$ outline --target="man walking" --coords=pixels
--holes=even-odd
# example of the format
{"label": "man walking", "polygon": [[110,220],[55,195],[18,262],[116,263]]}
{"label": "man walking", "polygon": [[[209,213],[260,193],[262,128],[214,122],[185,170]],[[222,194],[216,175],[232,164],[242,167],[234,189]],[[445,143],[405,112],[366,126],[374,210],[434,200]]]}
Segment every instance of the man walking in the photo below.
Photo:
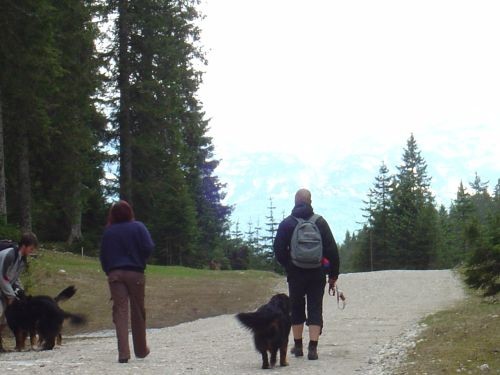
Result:
{"label": "man walking", "polygon": [[35,234],[29,232],[22,235],[21,239],[17,247],[15,244],[0,251],[0,352],[4,351],[2,343],[2,332],[6,325],[5,310],[7,305],[13,302],[17,297],[16,293],[20,288],[22,291],[22,285],[20,281],[20,275],[26,266],[27,260],[27,256],[32,254],[38,246],[38,240]]}
{"label": "man walking", "polygon": [[[318,359],[317,347],[323,324],[322,313],[322,305],[326,279],[322,265],[325,259],[329,261],[328,280],[330,287],[334,287],[339,275],[339,258],[338,249],[332,233],[325,219],[318,215],[314,214],[310,190],[300,189],[295,196],[295,205],[290,216],[283,220],[279,225],[274,243],[274,250],[277,260],[286,269],[291,305],[292,330],[295,343],[291,353],[298,357],[303,356],[303,349],[302,336],[305,323],[309,326],[308,360],[314,360]],[[307,299],[307,317],[306,314],[306,297]]]}

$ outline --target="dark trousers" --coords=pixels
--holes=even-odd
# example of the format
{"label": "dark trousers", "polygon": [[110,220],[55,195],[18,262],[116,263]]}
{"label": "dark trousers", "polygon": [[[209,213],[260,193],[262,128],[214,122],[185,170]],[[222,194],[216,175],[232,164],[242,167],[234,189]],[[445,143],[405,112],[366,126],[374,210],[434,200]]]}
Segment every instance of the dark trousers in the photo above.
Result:
{"label": "dark trousers", "polygon": [[118,344],[119,359],[130,359],[128,327],[129,304],[130,302],[131,323],[134,351],[136,357],[142,358],[146,356],[149,352],[146,341],[146,327],[144,301],[145,297],[145,277],[143,273],[133,271],[119,270],[114,270],[109,272],[108,279],[109,286],[113,303],[113,321],[115,325]]}
{"label": "dark trousers", "polygon": [[[307,322],[307,325],[316,325],[323,326],[322,311],[323,298],[326,282],[326,278],[324,273],[321,269],[317,270],[304,270],[296,268],[290,271],[288,275],[289,294],[291,305],[291,319],[292,325],[298,325]],[[306,298],[307,300],[307,318],[306,315]]]}

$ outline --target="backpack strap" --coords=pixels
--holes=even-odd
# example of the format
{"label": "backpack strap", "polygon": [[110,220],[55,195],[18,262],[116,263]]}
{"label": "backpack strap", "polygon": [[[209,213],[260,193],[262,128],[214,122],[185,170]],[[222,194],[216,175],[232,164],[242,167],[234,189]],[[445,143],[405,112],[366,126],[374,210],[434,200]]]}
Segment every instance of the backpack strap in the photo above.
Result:
{"label": "backpack strap", "polygon": [[322,216],[315,214],[313,214],[308,220],[308,221],[314,223],[312,224],[316,224],[316,221]]}
{"label": "backpack strap", "polygon": [[312,216],[307,219],[305,219],[293,216],[292,214],[292,216],[298,223],[299,224],[304,223],[302,222],[308,221],[314,224],[316,224],[316,222],[320,217],[321,219],[321,215],[315,214],[312,215]]}
{"label": "backpack strap", "polygon": [[[19,258],[19,254],[18,247],[16,246],[11,247],[13,248],[9,248],[11,249],[9,250],[14,252],[14,261],[17,261],[18,256]],[[6,250],[8,250],[7,248]]]}
{"label": "backpack strap", "polygon": [[300,224],[303,223],[305,220],[302,218],[296,217],[292,215],[290,216],[295,219],[299,225]]}

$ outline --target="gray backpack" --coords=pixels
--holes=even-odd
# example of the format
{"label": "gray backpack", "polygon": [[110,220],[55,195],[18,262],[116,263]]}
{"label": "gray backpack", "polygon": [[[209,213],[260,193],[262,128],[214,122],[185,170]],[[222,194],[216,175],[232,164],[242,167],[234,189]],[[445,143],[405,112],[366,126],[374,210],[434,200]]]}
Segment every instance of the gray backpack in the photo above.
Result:
{"label": "gray backpack", "polygon": [[301,268],[311,269],[320,267],[323,256],[323,247],[321,234],[315,222],[321,217],[315,214],[306,220],[300,218],[294,217],[298,222],[292,235],[291,244],[291,258],[294,265]]}

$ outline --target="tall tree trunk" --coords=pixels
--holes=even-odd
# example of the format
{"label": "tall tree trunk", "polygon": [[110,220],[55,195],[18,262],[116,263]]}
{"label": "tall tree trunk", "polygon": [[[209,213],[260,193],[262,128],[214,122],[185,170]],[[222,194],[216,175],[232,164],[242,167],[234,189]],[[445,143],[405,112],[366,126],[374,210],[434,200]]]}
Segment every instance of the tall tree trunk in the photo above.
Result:
{"label": "tall tree trunk", "polygon": [[2,93],[0,89],[0,224],[7,224],[7,215],[6,192],[5,165],[4,142],[3,122],[2,101]]}
{"label": "tall tree trunk", "polygon": [[31,204],[31,185],[30,174],[29,151],[29,142],[26,129],[25,128],[21,131],[21,135],[19,141],[20,152],[19,167],[19,179],[20,177],[19,186],[20,199],[21,227],[22,231],[32,231]]}
{"label": "tall tree trunk", "polygon": [[118,24],[119,48],[119,55],[118,62],[119,66],[118,87],[120,93],[119,122],[120,150],[120,198],[126,200],[131,204],[132,196],[132,144],[130,106],[130,75],[129,56],[128,51],[130,31],[128,8],[128,0],[119,0],[118,5],[118,11],[119,15]]}
{"label": "tall tree trunk", "polygon": [[81,192],[81,184],[80,179],[76,178],[74,183],[73,192],[69,206],[69,210],[68,214],[70,221],[71,228],[69,237],[67,242],[70,246],[73,242],[82,240],[82,215]]}

